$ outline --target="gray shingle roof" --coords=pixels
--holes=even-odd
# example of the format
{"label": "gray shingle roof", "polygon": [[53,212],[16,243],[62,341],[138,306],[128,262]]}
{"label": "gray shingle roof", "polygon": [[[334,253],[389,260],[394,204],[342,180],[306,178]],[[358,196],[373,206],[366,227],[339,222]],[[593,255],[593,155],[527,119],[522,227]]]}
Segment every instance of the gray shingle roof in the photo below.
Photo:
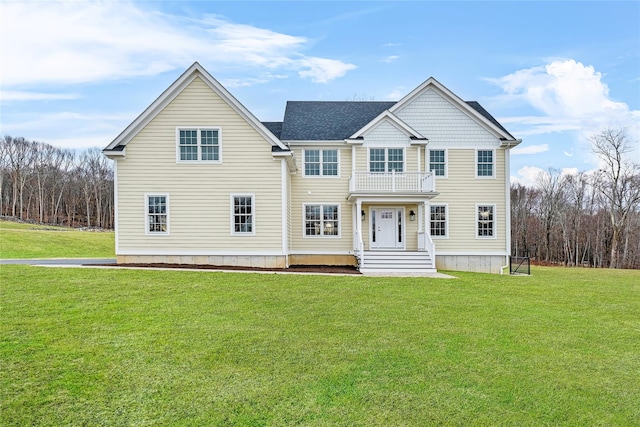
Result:
{"label": "gray shingle roof", "polygon": [[492,123],[505,132],[514,139],[516,139],[489,113],[476,101],[465,101],[467,104],[478,112]]}
{"label": "gray shingle roof", "polygon": [[[314,140],[318,141],[343,140],[351,136],[383,112],[393,106],[397,102],[361,101],[288,101],[287,103],[283,122],[262,122],[266,127],[279,138],[284,141],[305,141]],[[476,101],[468,101],[467,104],[503,131],[510,135],[508,131]]]}
{"label": "gray shingle roof", "polygon": [[288,101],[285,112],[280,139],[285,141],[306,140],[342,140],[351,136],[384,111],[393,106],[396,102],[326,101]]}
{"label": "gray shingle roof", "polygon": [[278,138],[280,139],[282,128],[283,123],[281,122],[262,122],[262,124]]}

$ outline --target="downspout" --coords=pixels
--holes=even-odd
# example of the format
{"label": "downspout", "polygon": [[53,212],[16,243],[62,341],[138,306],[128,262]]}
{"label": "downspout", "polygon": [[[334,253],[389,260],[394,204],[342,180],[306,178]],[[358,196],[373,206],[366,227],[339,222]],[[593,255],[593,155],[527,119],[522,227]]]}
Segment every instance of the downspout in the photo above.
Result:
{"label": "downspout", "polygon": [[507,143],[505,149],[505,199],[506,207],[505,218],[506,222],[505,226],[506,232],[506,251],[505,260],[506,264],[500,268],[500,274],[503,275],[505,269],[509,267],[509,263],[511,250],[511,213],[510,190],[510,148],[511,148],[519,144],[522,140],[517,140],[512,143],[514,144]]}
{"label": "downspout", "polygon": [[282,220],[281,218],[282,246],[282,251],[285,257],[285,268],[289,267],[288,229],[289,223],[289,219],[288,215],[290,202],[288,197],[289,193],[288,185],[287,184],[288,170],[285,158],[281,158],[281,204],[282,202],[281,212]]}

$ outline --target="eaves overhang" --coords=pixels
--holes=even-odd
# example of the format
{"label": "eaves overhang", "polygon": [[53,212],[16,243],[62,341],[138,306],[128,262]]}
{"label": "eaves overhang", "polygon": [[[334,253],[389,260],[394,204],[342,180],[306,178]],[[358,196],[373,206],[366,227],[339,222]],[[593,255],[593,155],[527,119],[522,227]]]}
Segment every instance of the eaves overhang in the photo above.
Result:
{"label": "eaves overhang", "polygon": [[431,199],[439,195],[439,192],[375,192],[350,192],[347,197],[347,201],[352,202],[356,201],[374,203],[398,203],[402,202],[411,203],[420,203]]}
{"label": "eaves overhang", "polygon": [[125,158],[126,156],[126,147],[123,145],[118,145],[113,148],[114,149],[108,149],[110,150],[105,149],[102,151],[104,155],[111,159],[120,158]]}
{"label": "eaves overhang", "polygon": [[500,147],[502,148],[509,149],[515,147],[521,143],[522,139],[509,140],[507,139],[501,139],[500,143]]}
{"label": "eaves overhang", "polygon": [[272,146],[272,155],[274,159],[285,159],[290,173],[294,173],[297,172],[297,168],[295,160],[295,154],[290,150],[284,150],[277,146]]}

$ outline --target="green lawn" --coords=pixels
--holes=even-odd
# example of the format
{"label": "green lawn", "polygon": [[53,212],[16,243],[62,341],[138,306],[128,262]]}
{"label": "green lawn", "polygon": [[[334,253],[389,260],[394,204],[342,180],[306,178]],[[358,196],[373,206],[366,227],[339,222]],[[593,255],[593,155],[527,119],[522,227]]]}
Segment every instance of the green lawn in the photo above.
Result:
{"label": "green lawn", "polygon": [[99,232],[81,231],[69,228],[26,224],[4,221],[0,221],[0,258],[115,258],[114,247],[114,232]]}
{"label": "green lawn", "polygon": [[622,271],[533,267],[533,277],[513,277],[455,272],[456,279],[349,277],[232,273],[1,266],[0,381],[0,425],[43,425],[235,425],[258,426],[302,425],[319,426],[477,425],[638,425],[640,418],[640,271]]}

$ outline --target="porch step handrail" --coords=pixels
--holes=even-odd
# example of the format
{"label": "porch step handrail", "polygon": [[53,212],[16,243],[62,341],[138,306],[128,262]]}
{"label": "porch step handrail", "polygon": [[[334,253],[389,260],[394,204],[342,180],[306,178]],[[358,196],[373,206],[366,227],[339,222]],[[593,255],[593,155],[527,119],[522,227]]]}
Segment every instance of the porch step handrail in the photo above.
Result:
{"label": "porch step handrail", "polygon": [[356,256],[360,265],[364,265],[365,257],[364,245],[362,235],[358,230],[355,231],[356,237]]}
{"label": "porch step handrail", "polygon": [[433,241],[429,233],[422,231],[418,233],[418,250],[427,252],[433,256],[435,252],[435,246]]}

